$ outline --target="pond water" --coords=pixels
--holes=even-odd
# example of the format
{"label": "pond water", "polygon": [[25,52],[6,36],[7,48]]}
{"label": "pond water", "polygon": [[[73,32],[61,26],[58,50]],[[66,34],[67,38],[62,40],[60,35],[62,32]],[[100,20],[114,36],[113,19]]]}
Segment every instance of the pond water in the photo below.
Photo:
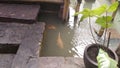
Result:
{"label": "pond water", "polygon": [[[70,1],[73,3],[71,4],[70,5],[69,11],[70,10],[69,14],[69,18],[68,22],[64,22],[60,19],[58,18],[57,14],[41,14],[40,20],[46,22],[46,28],[44,33],[44,37],[42,45],[42,47],[41,51],[40,56],[56,56],[73,57],[81,57],[82,59],[84,51],[85,47],[89,44],[94,43],[94,41],[91,35],[88,23],[87,22],[88,20],[87,19],[80,23],[78,21],[81,16],[80,14],[78,17],[78,19],[75,19],[73,15],[74,15],[75,11],[74,9],[74,5],[77,3],[73,2],[72,2],[74,0]],[[111,3],[105,0],[98,0],[94,1],[86,2],[83,0],[80,6],[80,11],[84,9],[82,8],[91,8],[91,9],[101,5],[101,4],[105,3],[109,4]],[[120,43],[120,39],[119,38],[115,39],[117,38],[112,38],[110,41],[110,46],[114,51],[117,48],[118,44],[119,41]],[[93,18],[92,21],[92,27],[95,28],[97,29],[95,30],[99,30],[100,27],[98,25],[94,24],[95,18]]]}

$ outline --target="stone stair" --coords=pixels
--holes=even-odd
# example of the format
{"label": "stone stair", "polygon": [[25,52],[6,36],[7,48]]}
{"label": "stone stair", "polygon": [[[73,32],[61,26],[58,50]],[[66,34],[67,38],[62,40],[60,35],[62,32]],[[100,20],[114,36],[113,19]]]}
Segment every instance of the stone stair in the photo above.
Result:
{"label": "stone stair", "polygon": [[40,9],[40,5],[34,5],[20,4],[14,4],[0,3],[0,21],[7,22],[14,22],[29,23],[35,23],[37,19],[38,14]]}
{"label": "stone stair", "polygon": [[[40,5],[32,4],[21,4],[5,3],[0,3],[0,68],[16,68],[17,64],[18,62],[18,64],[22,65],[23,63],[29,61],[26,59],[29,59],[29,54],[30,56],[39,57],[40,44],[42,40],[42,36],[44,31],[45,23],[43,22],[37,22],[37,19],[40,8]],[[15,64],[16,62],[16,65],[13,64]],[[24,67],[19,67],[22,68]],[[24,60],[25,59],[27,60]]]}

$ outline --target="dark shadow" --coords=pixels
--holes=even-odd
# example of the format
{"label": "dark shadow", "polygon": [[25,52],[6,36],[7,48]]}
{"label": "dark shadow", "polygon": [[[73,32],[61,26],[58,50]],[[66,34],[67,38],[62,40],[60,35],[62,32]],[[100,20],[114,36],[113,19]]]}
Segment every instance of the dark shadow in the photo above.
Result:
{"label": "dark shadow", "polygon": [[16,54],[19,47],[19,44],[0,44],[0,54]]}

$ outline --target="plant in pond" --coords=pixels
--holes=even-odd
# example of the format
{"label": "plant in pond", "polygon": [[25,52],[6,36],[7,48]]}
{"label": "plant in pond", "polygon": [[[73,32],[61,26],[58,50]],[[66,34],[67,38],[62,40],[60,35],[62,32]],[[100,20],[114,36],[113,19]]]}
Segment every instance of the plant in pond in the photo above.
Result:
{"label": "plant in pond", "polygon": [[[108,48],[109,43],[108,45],[107,43],[107,47],[104,46],[106,41],[105,40],[106,40],[107,30],[108,28],[112,26],[111,20],[112,22],[112,16],[108,15],[109,12],[113,12],[117,9],[118,5],[118,2],[117,2],[113,3],[113,4],[109,6],[105,4],[100,6],[101,7],[96,8],[91,10],[92,9],[85,8],[83,11],[75,13],[75,15],[83,14],[82,15],[81,19],[80,17],[80,22],[84,20],[86,18],[88,18],[89,28],[90,26],[90,31],[95,42],[95,44],[93,44],[90,46],[86,47],[85,51],[84,52],[84,60],[85,64],[87,64],[89,65],[85,67],[87,68],[91,68],[89,67],[93,68],[97,68],[98,64],[96,63],[97,61],[96,58],[98,54],[100,48],[102,49],[107,53],[108,53],[109,56],[114,59],[118,61],[117,58],[116,54]],[[100,25],[101,27],[101,28],[98,34],[100,37],[104,32],[105,36],[104,34],[104,41],[102,45],[100,45],[98,44],[96,39],[95,38],[92,29],[93,31],[91,24],[91,17],[95,17],[97,18],[95,22],[96,23]],[[91,61],[93,60],[96,61],[96,62]],[[102,28],[102,32],[101,30]],[[100,33],[101,35],[99,35]],[[110,38],[110,35],[109,36]]]}

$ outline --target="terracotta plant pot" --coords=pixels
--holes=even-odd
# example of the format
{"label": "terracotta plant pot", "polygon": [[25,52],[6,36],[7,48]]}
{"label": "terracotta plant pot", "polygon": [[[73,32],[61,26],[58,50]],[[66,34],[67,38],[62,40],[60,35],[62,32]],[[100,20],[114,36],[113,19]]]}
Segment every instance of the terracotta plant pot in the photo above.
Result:
{"label": "terracotta plant pot", "polygon": [[110,49],[107,48],[107,47],[97,44],[90,44],[92,45],[88,45],[85,49],[84,54],[84,63],[86,68],[98,68],[98,66],[96,58],[98,54],[99,48],[101,48],[105,50],[108,54],[110,57],[114,59],[118,62],[118,57],[116,53]]}

